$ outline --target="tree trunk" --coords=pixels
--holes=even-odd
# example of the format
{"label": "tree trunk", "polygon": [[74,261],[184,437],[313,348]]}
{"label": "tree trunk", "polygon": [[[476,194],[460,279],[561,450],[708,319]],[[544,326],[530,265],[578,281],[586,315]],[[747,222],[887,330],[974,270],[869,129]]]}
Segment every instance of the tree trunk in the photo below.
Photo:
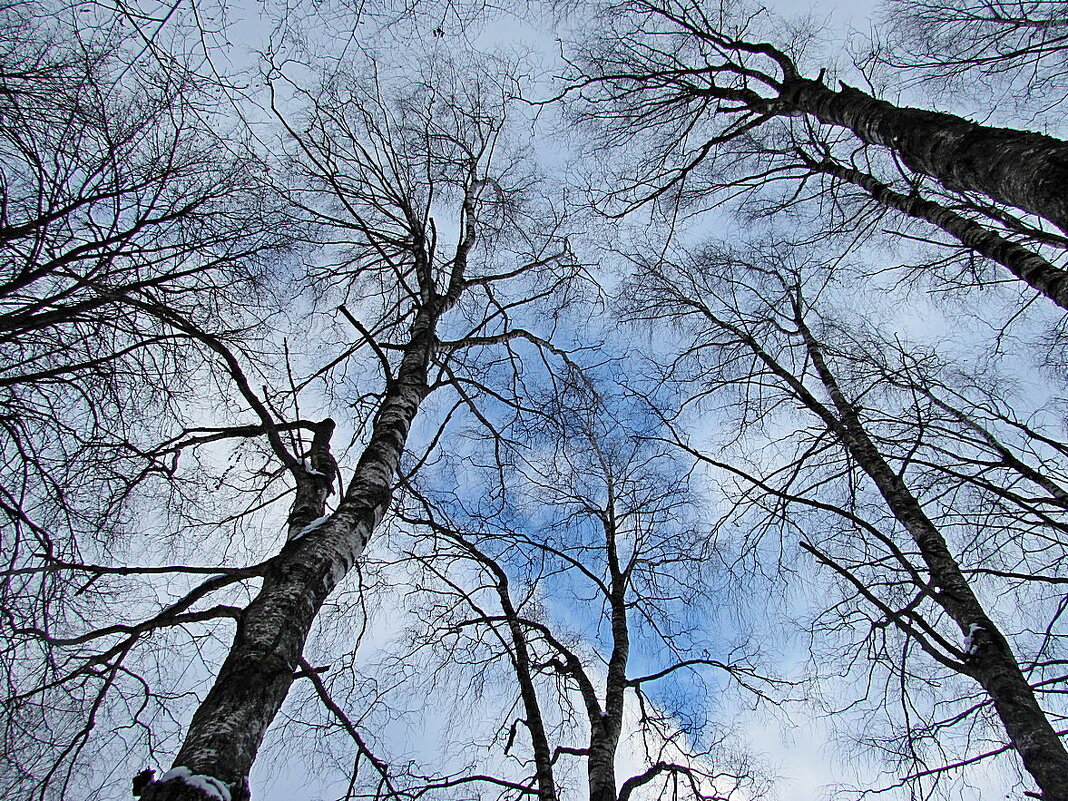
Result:
{"label": "tree trunk", "polygon": [[618,732],[610,732],[611,724],[606,720],[601,724],[602,731],[591,736],[587,766],[590,801],[616,801],[617,793],[614,763],[618,739]]}
{"label": "tree trunk", "polygon": [[552,754],[532,673],[530,651],[528,646],[526,630],[520,621],[511,599],[507,574],[497,563],[488,558],[482,563],[488,565],[497,579],[497,590],[508,625],[514,650],[514,662],[525,714],[525,725],[530,735],[535,765],[535,777],[538,801],[557,801]]}
{"label": "tree trunk", "polygon": [[1068,143],[1040,133],[984,126],[950,114],[897,106],[847,86],[837,92],[818,81],[796,78],[785,81],[778,99],[785,111],[809,114],[830,125],[846,127],[867,143],[885,146],[895,152],[909,168],[937,179],[949,190],[979,193],[1046,219],[1068,233]]}
{"label": "tree trunk", "polygon": [[608,500],[601,521],[604,533],[609,581],[607,600],[609,604],[612,648],[607,667],[605,701],[605,710],[599,721],[591,720],[591,733],[588,762],[588,774],[590,801],[617,801],[615,759],[622,727],[627,681],[626,673],[629,660],[629,627],[626,601],[627,579],[620,567],[617,540],[614,491],[610,486]]}
{"label": "tree trunk", "polygon": [[212,782],[226,784],[232,801],[248,799],[248,776],[265,733],[288,693],[313,622],[324,601],[354,565],[390,503],[398,464],[412,423],[427,392],[427,366],[434,343],[434,328],[439,313],[422,313],[416,322],[396,378],[388,383],[384,401],[373,426],[372,433],[341,503],[326,523],[312,532],[287,544],[265,578],[260,591],[241,616],[232,645],[213,686],[197,710],[170,773],[186,769],[193,778],[166,775],[143,790],[144,801],[198,801],[226,799],[221,793],[212,794]]}
{"label": "tree trunk", "polygon": [[912,195],[901,194],[864,172],[832,162],[808,162],[810,169],[847,181],[863,189],[877,202],[914,218],[924,220],[938,227],[967,247],[1005,267],[1014,275],[1064,309],[1068,309],[1068,273],[1027,248],[937,203]]}

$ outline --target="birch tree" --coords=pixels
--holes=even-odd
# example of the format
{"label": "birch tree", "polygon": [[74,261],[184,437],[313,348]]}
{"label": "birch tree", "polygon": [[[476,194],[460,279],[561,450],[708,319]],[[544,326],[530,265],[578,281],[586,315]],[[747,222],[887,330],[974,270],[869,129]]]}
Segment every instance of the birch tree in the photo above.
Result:
{"label": "birch tree", "polygon": [[773,226],[783,216],[800,221],[810,241],[834,239],[845,252],[882,242],[907,253],[907,270],[929,287],[941,289],[987,288],[1008,281],[1006,273],[1063,309],[1068,308],[1068,272],[1065,268],[1065,239],[1029,224],[1022,218],[950,193],[881,157],[870,148],[857,148],[854,142],[825,135],[809,124],[762,139],[755,136],[730,152],[746,165],[714,187],[708,184],[689,190],[695,203],[733,193],[742,216]]}
{"label": "birch tree", "polygon": [[[238,613],[236,634],[210,691],[198,705],[171,770],[140,789],[147,799],[198,799],[219,794],[247,798],[247,777],[263,737],[295,680],[306,640],[322,605],[358,561],[372,534],[387,513],[403,453],[419,409],[431,392],[448,386],[465,404],[475,402],[453,371],[463,349],[538,338],[510,323],[525,307],[564,285],[573,270],[566,243],[557,232],[527,228],[529,176],[508,159],[502,85],[491,75],[462,77],[437,64],[430,81],[409,85],[391,97],[384,80],[364,91],[365,75],[333,75],[312,93],[297,89],[309,102],[302,118],[278,112],[293,144],[294,166],[306,179],[288,195],[313,224],[328,232],[334,261],[313,274],[354,298],[362,296],[361,308],[339,310],[357,335],[350,350],[366,345],[377,355],[386,387],[376,395],[366,432],[357,432],[360,449],[335,506],[325,505],[336,478],[329,452],[331,423],[321,424],[309,467],[273,442],[273,449],[296,483],[297,493],[286,524],[287,544],[264,572],[256,597]],[[452,235],[438,232],[442,203],[452,207]]]}
{"label": "birch tree", "polygon": [[[369,795],[394,798],[474,792],[561,799],[584,772],[591,799],[737,797],[766,787],[745,759],[732,765],[717,734],[696,724],[717,700],[673,687],[732,680],[750,694],[775,696],[745,647],[731,652],[693,613],[711,595],[706,560],[715,555],[678,451],[715,476],[734,507],[715,534],[742,532],[758,571],[788,580],[793,542],[838,594],[820,612],[814,630],[902,689],[890,736],[870,736],[900,762],[894,781],[920,785],[1012,753],[1045,799],[1068,801],[1060,705],[1067,449],[1054,424],[1016,410],[997,389],[876,331],[837,324],[827,298],[848,269],[789,270],[789,243],[742,258],[718,248],[681,256],[663,242],[635,249],[613,228],[610,248],[637,268],[622,292],[626,319],[653,325],[656,341],[629,351],[655,352],[661,389],[627,388],[650,403],[613,420],[602,398],[580,393],[574,354],[590,331],[564,312],[601,293],[571,253],[571,221],[540,181],[515,78],[498,62],[471,63],[436,52],[328,70],[271,52],[264,75],[270,99],[240,135],[218,110],[235,107],[210,59],[187,65],[159,42],[175,6],[89,3],[44,15],[18,3],[1,10],[0,324],[1,510],[10,524],[3,551],[5,718],[0,790],[43,800],[128,786],[150,801],[248,800],[249,774],[278,721],[328,720],[375,770]],[[673,212],[745,196],[764,221],[803,211],[820,222],[805,243],[862,236],[890,217],[950,248],[950,285],[968,284],[976,253],[1067,309],[1068,145],[1046,134],[988,126],[830,82],[796,41],[741,6],[632,0],[602,6],[597,30],[564,69],[571,113],[615,159],[601,209],[622,215],[650,202]],[[421,570],[408,589],[427,601],[411,648],[396,669],[414,679],[430,660],[449,681],[500,679],[511,707],[490,724],[487,766],[425,776],[399,770],[372,751],[323,654],[324,630],[359,628],[347,597],[389,519]],[[1033,51],[997,50],[1007,68],[1056,69],[1058,20],[1049,16]],[[595,600],[583,625],[556,620],[541,598],[552,591]],[[691,407],[725,425],[722,452],[704,446],[684,422]],[[488,466],[485,499],[463,491],[476,466]],[[635,740],[643,765],[627,776],[617,766]],[[360,9],[342,0],[330,11],[358,26]],[[129,38],[98,22],[115,14],[132,26]],[[294,710],[297,683],[322,710]],[[430,37],[451,38],[447,3]],[[678,417],[661,398],[671,388],[683,396]],[[923,687],[939,683],[948,697],[927,703]],[[343,644],[340,661],[357,662],[357,644]]]}
{"label": "birch tree", "polygon": [[[902,367],[867,356],[881,346],[844,338],[823,305],[809,299],[833,292],[808,276],[782,268],[783,250],[767,251],[760,263],[712,248],[668,269],[651,265],[629,313],[636,318],[680,325],[693,338],[686,356],[675,364],[686,382],[698,381],[705,401],[735,395],[742,426],[778,426],[766,418],[792,419],[793,410],[813,421],[786,440],[770,444],[770,453],[793,453],[793,460],[764,464],[760,458],[736,462],[692,448],[678,433],[674,441],[701,461],[744,485],[737,507],[756,532],[786,531],[843,582],[843,600],[834,607],[833,620],[866,628],[855,646],[883,665],[902,659],[895,671],[906,687],[914,674],[910,654],[916,649],[947,673],[968,678],[983,689],[982,701],[961,690],[959,708],[928,727],[936,741],[952,724],[992,707],[1007,737],[1008,745],[946,765],[929,766],[916,750],[913,779],[926,779],[1012,749],[1045,798],[1064,797],[1064,748],[1056,724],[1062,712],[1049,688],[1061,679],[1042,672],[1060,658],[1044,651],[1058,641],[1060,610],[1046,606],[1048,639],[1033,640],[1016,618],[1032,590],[1042,597],[1038,565],[1026,556],[1034,547],[1048,556],[1060,548],[1061,465],[1058,445],[1025,444],[1023,451],[1006,445],[982,411],[942,399],[947,387],[934,384],[906,358]],[[984,561],[992,554],[1016,553],[1031,567],[986,573]],[[820,521],[843,534],[823,545],[812,541]],[[1011,591],[987,576],[1012,573],[1020,582]],[[1006,612],[1000,612],[1002,592],[1024,593]],[[923,714],[915,701],[903,702],[907,718]],[[896,630],[903,642],[882,644],[886,630]],[[857,603],[870,605],[873,617],[857,616]],[[1033,448],[1044,451],[1049,462],[1036,464]],[[1022,425],[1003,415],[1010,431]]]}
{"label": "birch tree", "polygon": [[[151,769],[139,774],[134,790],[147,797],[242,797],[259,742],[295,678],[301,649],[321,603],[352,567],[388,507],[398,464],[417,411],[431,391],[451,387],[454,404],[476,414],[488,363],[469,354],[500,348],[505,366],[515,359],[514,349],[548,344],[512,322],[535,303],[549,324],[553,308],[567,305],[575,268],[556,211],[539,197],[536,179],[504,130],[505,78],[460,79],[441,63],[426,81],[401,88],[368,74],[335,76],[314,91],[296,90],[307,113],[277,111],[293,155],[287,168],[208,155],[210,102],[179,68],[160,76],[159,85],[137,84],[152,70],[125,64],[86,33],[63,40],[63,22],[29,18],[34,9],[9,8],[5,102],[4,244],[10,257],[4,312],[13,359],[7,381],[7,511],[17,536],[5,542],[6,787],[41,797],[93,788],[84,771],[102,740],[126,742],[132,750],[158,748],[182,679],[161,669],[152,649],[180,631],[191,648],[190,671],[201,669],[200,643],[215,641],[218,622],[235,621],[238,631],[213,688],[195,715],[176,767],[155,783]],[[252,565],[184,565],[187,548],[170,564],[135,564],[121,554],[141,536],[146,558],[168,551],[153,522],[140,531],[107,520],[142,500],[137,486],[150,478],[171,489],[172,522],[180,531],[203,530],[193,498],[212,482],[198,472],[226,442],[266,458],[264,467],[250,467],[243,500],[216,525],[221,546],[239,521],[287,495],[282,554],[262,550],[273,538],[260,538]],[[308,282],[335,303],[344,346],[298,387],[282,332],[267,332],[254,293],[262,259],[293,242],[325,254]],[[318,379],[332,398],[345,395],[353,357],[372,353],[384,387],[345,400],[345,429],[362,447],[348,463],[352,475],[332,510],[325,505],[342,478],[331,450],[334,420],[299,415],[299,392]],[[264,176],[283,176],[289,213],[279,214]],[[198,396],[207,387],[223,396],[205,425]],[[54,533],[64,516],[91,536],[60,541]],[[224,470],[213,487],[223,508],[232,484]],[[53,412],[83,415],[56,434]],[[299,249],[276,279],[289,288]],[[258,327],[260,353],[241,339]],[[250,157],[236,139],[225,146]]]}

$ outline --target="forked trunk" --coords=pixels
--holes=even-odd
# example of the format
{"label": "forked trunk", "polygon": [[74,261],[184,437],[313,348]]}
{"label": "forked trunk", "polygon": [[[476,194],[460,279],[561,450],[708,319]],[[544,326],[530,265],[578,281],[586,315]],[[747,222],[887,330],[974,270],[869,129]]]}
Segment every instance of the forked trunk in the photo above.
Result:
{"label": "forked trunk", "polygon": [[412,422],[427,391],[427,366],[434,340],[433,329],[436,318],[429,315],[413,328],[413,336],[397,375],[389,385],[370,438],[339,507],[322,526],[286,545],[265,578],[260,591],[241,616],[232,645],[211,690],[197,709],[171,771],[143,789],[142,798],[146,801],[242,801],[249,797],[248,776],[265,733],[283,703],[296,676],[299,661],[317,613],[328,596],[352,568],[389,505],[398,465]]}

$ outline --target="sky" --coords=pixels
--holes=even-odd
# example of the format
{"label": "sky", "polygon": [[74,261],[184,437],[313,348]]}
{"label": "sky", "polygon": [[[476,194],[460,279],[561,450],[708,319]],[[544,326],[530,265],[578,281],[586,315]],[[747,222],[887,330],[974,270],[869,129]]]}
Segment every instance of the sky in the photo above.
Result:
{"label": "sky", "polygon": [[[733,731],[733,742],[754,752],[779,779],[777,798],[815,801],[825,796],[829,785],[868,773],[870,767],[852,750],[835,742],[829,717],[813,706],[789,704],[782,710],[766,707],[753,712],[744,696],[732,695],[715,711]],[[221,72],[243,71],[248,103],[234,103],[259,132],[267,127],[257,53],[270,52],[284,62],[286,74],[298,82],[307,75],[302,49],[284,41],[279,23],[263,12],[264,4],[244,0],[228,5],[229,27],[217,36],[210,35],[212,64]],[[483,715],[493,711],[493,689],[466,713],[451,705],[456,688],[444,683],[420,697],[404,697],[403,690],[390,697],[399,705],[407,704],[409,714],[383,717],[372,714],[367,719],[377,738],[390,741],[397,754],[409,754],[431,764],[444,740],[487,739]],[[319,768],[334,756],[326,751],[316,755],[314,744],[290,748],[283,734],[272,737],[252,777],[257,799],[265,801],[309,801],[341,792],[336,775]],[[552,29],[514,16],[485,14],[465,31],[454,30],[446,16],[440,24],[444,36],[424,38],[418,56],[459,49],[485,51],[531,51],[540,67],[551,67],[560,46]],[[373,611],[357,647],[356,632],[338,624],[340,637],[352,658],[370,669],[397,648],[411,619],[398,611],[407,601],[407,577],[397,565],[382,564],[368,579],[377,596],[371,599]],[[365,28],[345,31],[345,10],[328,1],[294,4],[289,29],[300,27],[309,50],[337,58],[362,44]],[[823,2],[772,5],[772,11],[786,15],[806,15],[829,28],[826,39],[841,42],[853,31],[865,31],[876,10],[875,2]],[[950,337],[964,325],[954,319],[954,310],[929,303],[921,321],[914,306],[902,310],[898,327]],[[802,636],[772,634],[774,668],[782,674],[797,677],[809,667]],[[533,142],[546,167],[566,164],[572,150],[557,128],[557,138],[541,137]],[[579,593],[561,582],[544,602],[545,609],[567,611]],[[401,34],[376,34],[375,42],[386,61],[405,49],[397,42]],[[619,755],[620,776],[644,766],[631,745]],[[966,798],[1005,794],[997,779],[979,779],[986,783]],[[582,632],[581,608],[574,608],[574,620],[567,620],[592,649],[594,631]],[[376,678],[386,684],[402,672],[386,665]],[[721,633],[737,634],[743,623],[722,623]],[[374,366],[359,375],[359,381],[377,380]],[[309,359],[316,355],[312,342],[301,342]],[[339,442],[357,434],[343,425]],[[636,720],[637,709],[629,708],[628,717]],[[656,654],[641,656],[655,665]],[[749,609],[744,611],[759,619],[759,610]],[[364,621],[344,621],[358,629]],[[640,351],[641,341],[626,343]],[[265,136],[263,146],[270,149],[272,140]],[[583,322],[569,321],[579,332]],[[613,332],[593,330],[607,337]],[[289,310],[299,316],[303,308]],[[380,557],[391,556],[387,547]],[[540,521],[532,515],[531,527]]]}
{"label": "sky", "polygon": [[[853,758],[832,743],[826,720],[803,707],[795,707],[787,714],[764,712],[742,718],[740,739],[765,758],[773,773],[779,775],[778,797],[805,801],[823,798],[829,786],[840,780],[850,781]],[[552,31],[507,15],[487,15],[461,35],[444,24],[445,36],[431,41],[429,48],[445,50],[459,46],[485,51],[525,49],[538,54],[544,63],[551,63],[559,46]],[[853,32],[866,30],[878,7],[874,0],[843,2],[779,2],[769,4],[774,12],[789,16],[808,16],[828,29],[827,40],[842,40]],[[316,775],[305,770],[301,758],[287,761],[285,751],[275,747],[268,763],[258,766],[253,779],[265,801],[283,801],[306,797],[317,786]],[[242,45],[261,51],[271,32],[258,12],[259,4],[231,5],[234,22],[228,35],[237,46],[231,53],[235,65],[245,58]],[[432,754],[439,734],[431,725],[426,731],[402,731],[406,726],[399,726],[396,736],[406,739],[405,748],[417,753]],[[399,620],[378,624],[365,640],[360,652],[370,658],[399,630]],[[628,765],[638,767],[642,762],[624,752],[619,759],[622,774]],[[780,666],[788,670],[804,670],[803,658],[791,665],[787,657]],[[549,155],[567,152],[554,143],[545,147]],[[325,26],[340,29],[339,17],[332,17]],[[309,36],[315,39],[315,21],[309,27]]]}

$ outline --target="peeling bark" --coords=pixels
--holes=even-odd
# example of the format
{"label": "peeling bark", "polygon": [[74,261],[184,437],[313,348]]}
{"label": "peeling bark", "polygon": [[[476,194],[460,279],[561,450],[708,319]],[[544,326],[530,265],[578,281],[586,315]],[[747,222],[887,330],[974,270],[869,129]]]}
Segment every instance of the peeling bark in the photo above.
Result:
{"label": "peeling bark", "polygon": [[866,143],[884,146],[896,153],[909,168],[939,180],[949,190],[980,193],[1048,220],[1065,232],[1068,226],[1068,143],[1039,133],[981,125],[950,114],[893,105],[848,86],[836,92],[817,80],[790,78],[784,82],[777,101],[778,113],[809,113],[826,124],[848,128]]}

